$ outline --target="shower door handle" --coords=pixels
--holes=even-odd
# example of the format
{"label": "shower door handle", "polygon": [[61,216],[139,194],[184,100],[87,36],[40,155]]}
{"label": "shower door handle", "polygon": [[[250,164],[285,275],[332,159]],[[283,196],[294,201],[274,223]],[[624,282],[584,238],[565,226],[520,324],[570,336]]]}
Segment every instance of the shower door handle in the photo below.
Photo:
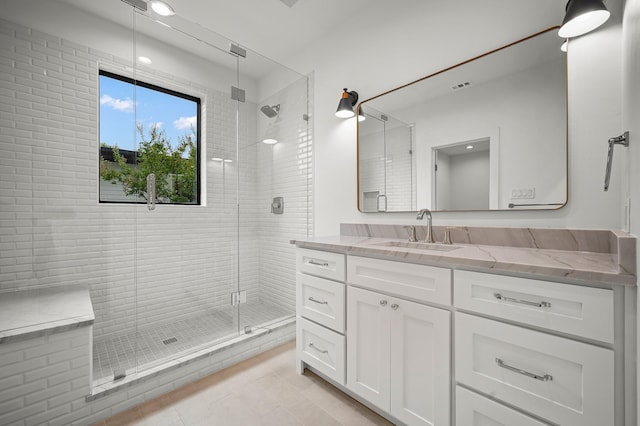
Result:
{"label": "shower door handle", "polygon": [[156,205],[156,178],[155,174],[151,173],[152,174],[147,175],[147,208],[151,211],[155,209]]}

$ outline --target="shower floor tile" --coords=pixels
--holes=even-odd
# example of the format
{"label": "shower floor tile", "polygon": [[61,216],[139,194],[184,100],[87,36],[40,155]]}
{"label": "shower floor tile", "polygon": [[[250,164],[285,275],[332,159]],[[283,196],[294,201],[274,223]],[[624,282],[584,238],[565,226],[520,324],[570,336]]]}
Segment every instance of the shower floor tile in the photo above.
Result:
{"label": "shower floor tile", "polygon": [[244,332],[244,326],[259,327],[263,324],[294,315],[294,313],[274,305],[262,302],[255,302],[240,305],[240,324],[238,324],[237,310],[226,308],[201,315],[139,327],[137,335],[133,333],[94,343],[93,352],[93,376],[94,384],[100,384],[112,381],[115,374],[120,374],[139,366],[149,367],[168,361],[205,345],[213,345]]}

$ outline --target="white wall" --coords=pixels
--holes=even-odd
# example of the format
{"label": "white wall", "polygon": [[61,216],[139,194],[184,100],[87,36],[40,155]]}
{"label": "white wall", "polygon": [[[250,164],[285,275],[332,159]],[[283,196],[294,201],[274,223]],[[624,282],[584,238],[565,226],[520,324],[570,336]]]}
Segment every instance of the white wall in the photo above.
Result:
{"label": "white wall", "polygon": [[[291,58],[288,64],[301,72],[314,70],[316,79],[315,118],[316,151],[315,166],[315,232],[317,236],[338,234],[340,222],[370,222],[413,223],[415,214],[362,214],[357,211],[355,120],[340,120],[333,115],[343,86],[358,91],[362,100],[507,43],[560,23],[563,17],[565,2],[556,0],[526,2],[506,0],[437,2],[420,0],[405,0],[400,2],[389,2],[362,10],[353,21],[351,40],[343,40],[344,32],[330,34]],[[613,12],[609,22],[597,31],[572,41],[568,55],[569,107],[569,199],[567,206],[558,211],[443,213],[435,213],[435,224],[590,228],[621,228],[620,168],[615,168],[612,188],[606,193],[602,191],[607,139],[621,132],[621,83],[619,78],[621,66],[621,0],[609,0],[606,6]]]}
{"label": "white wall", "polygon": [[451,202],[447,208],[455,210],[476,209],[480,208],[489,209],[490,163],[489,151],[478,152],[454,156],[450,156],[450,176],[451,184],[449,189],[451,198]]}
{"label": "white wall", "polygon": [[[640,0],[626,0],[625,4],[623,26],[623,67],[622,78],[624,90],[622,99],[623,107],[623,130],[628,130],[630,134],[630,144],[628,148],[616,147],[621,151],[626,161],[620,161],[618,165],[624,164],[626,168],[625,193],[630,199],[631,210],[629,217],[630,232],[636,237],[640,237],[640,151],[637,138],[640,134]],[[637,259],[637,264],[640,264],[640,251],[636,247]],[[640,333],[640,322],[638,322],[636,332]],[[640,370],[638,370],[638,386],[640,386]],[[640,412],[640,400],[638,400],[637,412]],[[615,159],[622,160],[621,154]],[[639,298],[636,306],[640,306],[640,298]],[[639,333],[636,341],[640,341]],[[636,364],[640,362],[638,357]]]}

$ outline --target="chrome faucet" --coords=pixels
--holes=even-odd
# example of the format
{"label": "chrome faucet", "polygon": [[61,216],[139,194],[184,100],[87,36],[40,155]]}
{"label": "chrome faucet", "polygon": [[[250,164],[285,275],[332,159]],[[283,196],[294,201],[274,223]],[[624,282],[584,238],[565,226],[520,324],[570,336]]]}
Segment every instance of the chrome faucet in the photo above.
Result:
{"label": "chrome faucet", "polygon": [[426,214],[427,218],[427,234],[425,240],[425,242],[430,243],[434,243],[435,241],[433,237],[432,222],[432,215],[430,210],[428,209],[421,209],[418,213],[416,219],[419,220],[423,220],[423,219]]}

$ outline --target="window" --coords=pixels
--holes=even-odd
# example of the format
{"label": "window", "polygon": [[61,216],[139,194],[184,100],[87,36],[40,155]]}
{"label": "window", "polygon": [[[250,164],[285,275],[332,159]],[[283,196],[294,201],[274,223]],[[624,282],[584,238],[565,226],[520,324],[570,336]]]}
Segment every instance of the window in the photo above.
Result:
{"label": "window", "polygon": [[99,166],[100,182],[99,199],[101,203],[146,203],[149,196],[147,192],[147,176],[154,173],[156,184],[155,203],[196,205],[200,204],[200,99],[195,97],[101,70],[99,74],[100,106],[100,162]]}

